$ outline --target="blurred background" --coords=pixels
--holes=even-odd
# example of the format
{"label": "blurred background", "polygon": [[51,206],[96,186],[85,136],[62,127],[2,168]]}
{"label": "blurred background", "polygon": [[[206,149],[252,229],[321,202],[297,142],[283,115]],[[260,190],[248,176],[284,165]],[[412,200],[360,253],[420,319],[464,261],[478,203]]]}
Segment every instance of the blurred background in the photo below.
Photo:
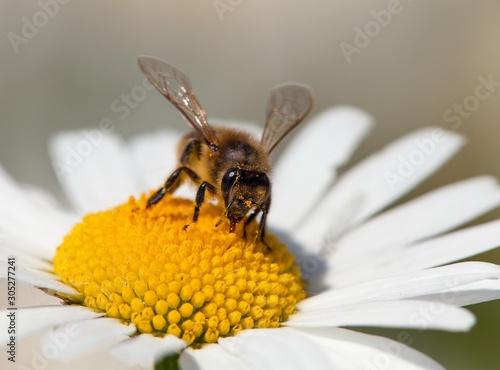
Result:
{"label": "blurred background", "polygon": [[[166,60],[188,73],[200,100],[211,117],[262,122],[266,96],[270,88],[282,82],[299,81],[311,86],[316,97],[313,115],[332,105],[349,104],[365,110],[375,117],[376,127],[353,158],[354,163],[399,136],[421,127],[435,125],[461,133],[468,138],[468,146],[440,171],[405,199],[409,199],[436,187],[479,174],[491,174],[499,178],[500,96],[500,1],[360,1],[330,0],[309,2],[292,0],[262,1],[227,0],[195,1],[94,1],[43,0],[39,1],[1,1],[0,6],[0,82],[0,163],[19,181],[39,185],[63,198],[48,157],[46,145],[50,135],[61,130],[97,129],[101,120],[110,119],[117,132],[125,137],[158,129],[168,125],[183,131],[186,126],[178,113],[157,92],[140,95],[143,80],[136,61],[138,54],[149,54]],[[450,369],[494,369],[500,362],[500,301],[470,307],[478,317],[478,324],[467,334],[408,331],[413,339],[412,346],[423,351]],[[475,258],[500,263],[500,254],[498,250]],[[481,218],[480,222],[500,217],[500,210]],[[377,331],[396,338],[400,331]],[[477,88],[487,80],[492,81],[477,94]]]}

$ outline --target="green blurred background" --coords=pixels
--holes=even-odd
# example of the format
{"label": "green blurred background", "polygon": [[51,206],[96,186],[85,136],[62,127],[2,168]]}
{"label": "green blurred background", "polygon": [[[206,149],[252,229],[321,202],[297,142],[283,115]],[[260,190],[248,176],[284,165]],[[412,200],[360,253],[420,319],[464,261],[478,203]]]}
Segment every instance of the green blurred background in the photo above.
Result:
{"label": "green blurred background", "polygon": [[[352,160],[357,161],[400,135],[430,124],[456,130],[468,138],[468,146],[442,170],[405,199],[450,182],[485,173],[499,177],[500,91],[494,90],[477,106],[464,113],[458,128],[443,115],[473,96],[481,75],[500,82],[500,2],[496,1],[291,1],[227,0],[203,1],[60,1],[57,8],[41,4],[54,4],[53,0],[0,2],[0,82],[0,162],[17,179],[46,188],[62,197],[47,154],[46,143],[51,134],[60,130],[96,128],[102,118],[111,118],[117,131],[125,137],[171,125],[182,131],[185,125],[177,112],[158,94],[150,94],[124,117],[112,110],[111,104],[143,82],[135,59],[142,53],[157,56],[179,67],[189,75],[199,98],[210,117],[233,118],[262,122],[266,95],[271,86],[288,81],[301,81],[315,90],[316,100],[313,115],[332,105],[349,104],[362,108],[374,116],[377,126]],[[496,369],[500,361],[500,301],[470,307],[480,320],[471,333],[461,334],[411,332],[414,347],[425,352],[450,369]],[[475,258],[500,263],[500,249]],[[500,217],[498,209],[479,220],[484,221]],[[383,330],[384,335],[397,337],[399,330]],[[363,39],[358,30],[372,34]],[[35,23],[36,30],[25,25]]]}

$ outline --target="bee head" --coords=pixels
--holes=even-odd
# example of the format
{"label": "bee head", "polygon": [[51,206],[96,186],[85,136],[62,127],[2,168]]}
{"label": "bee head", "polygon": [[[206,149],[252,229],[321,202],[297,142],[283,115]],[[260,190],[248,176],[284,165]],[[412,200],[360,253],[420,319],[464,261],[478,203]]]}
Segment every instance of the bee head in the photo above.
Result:
{"label": "bee head", "polygon": [[232,222],[239,222],[250,210],[263,204],[267,201],[270,195],[270,182],[268,177],[264,172],[249,171],[236,168],[230,168],[223,176],[221,184],[221,191],[225,204],[228,219]]}

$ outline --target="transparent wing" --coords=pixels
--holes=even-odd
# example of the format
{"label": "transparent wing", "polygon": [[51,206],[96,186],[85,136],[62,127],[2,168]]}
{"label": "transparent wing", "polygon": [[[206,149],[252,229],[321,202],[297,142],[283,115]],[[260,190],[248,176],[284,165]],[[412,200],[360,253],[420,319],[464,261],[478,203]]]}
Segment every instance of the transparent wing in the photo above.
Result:
{"label": "transparent wing", "polygon": [[301,122],[311,109],[312,105],[312,95],[310,89],[304,86],[298,85],[282,85],[271,90],[267,101],[266,112],[266,122],[261,141],[262,144],[269,154],[280,141],[283,137]]}
{"label": "transparent wing", "polygon": [[193,91],[188,77],[182,72],[176,68],[162,60],[152,57],[146,56],[142,56],[137,59],[142,71],[155,88],[171,102],[181,113],[188,122],[204,139],[211,148],[216,148],[217,144],[215,140],[214,134],[207,121],[205,111],[197,99]]}

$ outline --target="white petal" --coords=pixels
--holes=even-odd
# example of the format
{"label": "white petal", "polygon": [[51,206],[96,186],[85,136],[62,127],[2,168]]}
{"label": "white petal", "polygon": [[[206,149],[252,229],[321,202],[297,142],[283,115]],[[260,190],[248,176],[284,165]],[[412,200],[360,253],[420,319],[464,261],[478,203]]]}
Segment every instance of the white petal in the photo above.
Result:
{"label": "white petal", "polygon": [[306,312],[312,310],[373,301],[406,299],[420,296],[444,292],[464,286],[474,282],[490,279],[500,279],[500,267],[493,264],[481,262],[465,262],[393,276],[383,279],[376,279],[360,284],[341,289],[331,289],[298,303],[299,312]]}
{"label": "white petal", "polygon": [[47,217],[49,217],[58,224],[64,226],[68,229],[72,227],[80,218],[75,213],[64,208],[52,194],[40,188],[25,184],[21,190],[24,196],[28,197],[30,202],[41,212]]}
{"label": "white petal", "polygon": [[142,181],[139,173],[132,156],[122,139],[115,135],[103,133],[97,130],[84,131],[80,132],[68,132],[59,134],[52,138],[50,145],[50,150],[53,166],[58,176],[64,191],[72,204],[81,214],[103,210],[117,205],[126,201],[130,195],[138,195]]}
{"label": "white petal", "polygon": [[[142,182],[138,185],[141,192],[148,194],[151,189],[155,190],[159,188],[163,185],[170,174],[176,169],[177,163],[177,156],[176,149],[181,136],[180,134],[172,131],[163,130],[153,134],[146,134],[135,137],[130,142],[133,156],[141,173]],[[188,183],[184,183],[175,192],[175,196],[190,199],[194,199],[196,189]]]}
{"label": "white petal", "polygon": [[[409,134],[392,143],[379,152],[369,157],[345,173],[339,180],[317,208],[300,227],[294,237],[302,244],[317,244],[325,237],[337,237],[345,231],[383,209],[414,188],[449,160],[464,144],[463,138],[457,134],[434,127],[429,127]],[[391,176],[398,176],[402,180],[395,184],[390,181]]]}
{"label": "white petal", "polygon": [[2,234],[2,239],[13,239],[18,238],[36,246],[36,251],[42,255],[51,256],[54,252],[57,245],[61,242],[63,237],[70,229],[75,220],[74,215],[62,211],[53,199],[48,199],[43,191],[35,191],[31,188],[28,189],[17,183],[0,167],[0,218],[0,234]]}
{"label": "white petal", "polygon": [[82,322],[70,323],[60,327],[43,337],[41,341],[43,346],[58,341],[64,341],[55,355],[56,359],[69,359],[73,357],[80,356],[93,350],[111,345],[127,339],[131,335],[137,331],[134,325],[127,326],[114,319],[106,318],[100,318],[93,320],[87,320]]}
{"label": "white petal", "polygon": [[[22,254],[29,254],[48,261],[51,261],[55,254],[58,245],[61,243],[62,239],[56,243],[51,244],[47,241],[44,241],[40,239],[34,240],[35,238],[27,234],[25,231],[23,236],[22,233],[22,228],[15,230],[15,227],[10,227],[13,225],[9,225],[9,233],[0,231],[2,239],[0,246],[14,251],[14,256],[17,255],[17,250]],[[22,266],[22,261],[19,262]]]}
{"label": "white petal", "polygon": [[11,244],[5,245],[7,243],[0,243],[0,261],[7,262],[9,257],[16,257],[16,264],[23,267],[43,271],[51,271],[53,267],[52,263],[47,259],[38,256],[32,253],[20,249],[12,246]]}
{"label": "white petal", "polygon": [[463,286],[452,288],[444,292],[430,294],[418,297],[419,300],[440,301],[459,306],[465,306],[488,301],[500,299],[500,279],[495,280],[485,280],[476,282]]}
{"label": "white petal", "polygon": [[177,144],[180,138],[180,134],[165,130],[154,133],[145,134],[132,138],[130,143],[132,154],[142,174],[144,181],[144,185],[140,190],[147,191],[151,189],[155,189],[162,185],[167,177],[175,168],[177,161],[177,155],[176,150]]}
{"label": "white petal", "polygon": [[[20,266],[16,266],[15,279],[21,281],[28,283],[36,287],[58,292],[72,296],[78,296],[82,294],[58,280],[57,276],[46,272],[29,270]],[[8,263],[0,260],[0,278],[8,278]]]}
{"label": "white petal", "polygon": [[332,267],[329,271],[326,281],[335,283],[338,288],[373,279],[432,267],[463,259],[492,249],[500,245],[500,220],[498,220],[476,226],[460,230],[426,241],[388,253],[373,255],[370,260],[344,271],[337,271]]}
{"label": "white petal", "polygon": [[244,359],[237,355],[233,355],[217,344],[207,344],[200,349],[194,350],[188,347],[181,355],[179,361],[180,369],[185,370],[214,370],[227,369],[250,370],[257,370],[257,367],[249,363]]}
{"label": "white petal", "polygon": [[[337,369],[362,369],[366,370],[373,369],[396,370],[444,370],[443,367],[425,355],[413,349],[409,346],[413,340],[408,333],[402,332],[396,341],[381,337],[338,328],[294,328],[299,331],[308,336],[320,346],[324,348],[324,352],[336,358],[341,357],[345,358],[344,365]],[[347,367],[347,361],[351,363]]]}
{"label": "white petal", "polygon": [[336,169],[349,160],[351,154],[370,129],[372,124],[372,118],[364,112],[350,107],[338,107],[326,111],[306,124],[298,136],[288,145],[273,171],[273,190],[272,211],[269,215],[270,223],[274,226],[287,230],[291,230],[304,218],[306,214],[326,190],[336,176]]}
{"label": "white petal", "polygon": [[394,300],[390,301],[369,302],[330,308],[324,308],[306,312],[300,312],[290,317],[283,325],[290,327],[368,326],[373,327],[400,328],[412,328],[420,330],[435,329],[451,331],[468,331],[475,322],[474,316],[468,310],[439,302],[435,302],[412,300]]}
{"label": "white petal", "polygon": [[[15,231],[16,226],[8,225],[9,233],[3,233],[4,239],[0,245],[5,247],[14,251],[14,257],[19,250],[20,254],[29,254],[44,260],[51,261],[55,255],[58,245],[62,242],[62,238],[56,242],[50,243],[48,239],[53,237],[46,235],[46,240],[38,239],[33,235],[29,235],[24,230],[24,235],[22,234],[22,227]],[[21,260],[19,264],[23,264]]]}
{"label": "white petal", "polygon": [[254,330],[244,330],[234,337],[223,338],[219,339],[219,345],[226,350],[234,355],[242,358],[256,367],[260,369],[276,369],[280,368],[287,369],[303,369],[307,368],[314,369],[331,369],[332,365],[325,354],[310,340],[296,331],[283,329],[256,329]]}
{"label": "white petal", "polygon": [[[77,306],[37,306],[39,307],[20,308],[15,311],[17,320],[16,329],[17,339],[21,339],[51,327],[68,323],[82,321],[88,322],[88,320],[102,316],[102,314],[95,313],[86,308]],[[0,327],[7,328],[10,323],[9,317],[6,316],[13,311],[3,310],[0,313]],[[0,347],[5,346],[8,342],[7,330],[0,331]]]}
{"label": "white petal", "polygon": [[486,176],[482,176],[466,180],[437,189],[400,206],[385,212],[353,230],[335,244],[335,262],[338,268],[345,269],[350,269],[353,264],[357,264],[363,259],[369,260],[373,256],[369,253],[380,253],[384,248],[409,244],[442,233],[474,219],[500,205],[500,188],[494,178]]}
{"label": "white petal", "polygon": [[188,345],[184,341],[172,335],[168,335],[163,338],[160,338],[145,334],[142,334],[122,342],[110,350],[111,354],[113,355],[122,362],[128,365],[135,365],[145,367],[154,367],[155,362],[173,354],[179,353]]}

